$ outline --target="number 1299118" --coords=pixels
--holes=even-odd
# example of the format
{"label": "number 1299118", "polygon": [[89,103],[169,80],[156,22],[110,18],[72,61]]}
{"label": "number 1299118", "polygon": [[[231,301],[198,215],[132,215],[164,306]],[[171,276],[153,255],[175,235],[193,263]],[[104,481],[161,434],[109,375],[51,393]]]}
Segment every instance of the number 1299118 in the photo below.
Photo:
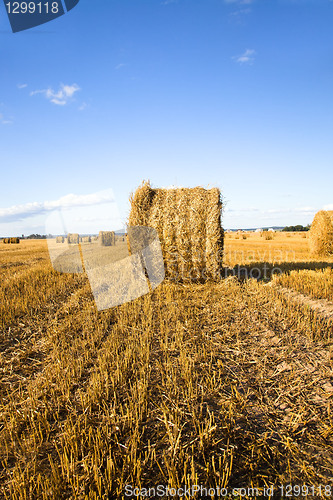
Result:
{"label": "number 1299118", "polygon": [[8,14],[55,14],[59,13],[59,2],[54,1],[52,2],[37,2],[39,3],[31,2],[19,2],[13,1],[15,2],[10,2],[6,3],[6,6]]}

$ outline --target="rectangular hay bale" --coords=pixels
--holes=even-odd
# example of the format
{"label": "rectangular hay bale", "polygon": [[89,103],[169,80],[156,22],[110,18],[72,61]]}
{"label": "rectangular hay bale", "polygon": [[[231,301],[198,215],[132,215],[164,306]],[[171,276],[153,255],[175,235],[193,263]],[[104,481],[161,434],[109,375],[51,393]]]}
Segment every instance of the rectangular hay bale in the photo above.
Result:
{"label": "rectangular hay bale", "polygon": [[67,242],[70,244],[79,244],[79,234],[77,233],[68,233],[67,238]]}
{"label": "rectangular hay bale", "polygon": [[160,239],[165,265],[166,276],[176,281],[198,281],[202,282],[208,279],[216,279],[221,278],[224,237],[224,232],[221,226],[221,219],[222,203],[219,188],[205,189],[201,187],[187,188],[153,189],[147,181],[141,185],[131,197],[131,209],[129,219],[129,226],[146,226],[155,228]]}
{"label": "rectangular hay bale", "polygon": [[112,231],[100,231],[99,234],[98,241],[101,246],[113,246],[116,244],[116,240],[115,233]]}

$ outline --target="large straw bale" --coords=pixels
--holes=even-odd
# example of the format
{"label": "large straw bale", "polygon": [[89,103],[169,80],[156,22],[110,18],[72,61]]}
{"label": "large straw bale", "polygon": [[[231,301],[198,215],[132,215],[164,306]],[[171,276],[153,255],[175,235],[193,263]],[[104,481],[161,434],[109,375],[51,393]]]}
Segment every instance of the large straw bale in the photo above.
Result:
{"label": "large straw bale", "polygon": [[333,255],[333,211],[325,211],[323,210],[318,212],[315,216],[309,232],[309,240],[310,250],[313,255],[322,256],[329,256]]}
{"label": "large straw bale", "polygon": [[62,236],[57,236],[56,239],[56,243],[64,243],[64,237]]}
{"label": "large straw bale", "polygon": [[201,187],[189,188],[152,189],[149,182],[144,182],[130,198],[131,208],[129,219],[129,226],[146,226],[153,227],[158,233],[161,244],[165,266],[166,276],[177,281],[203,281],[208,278],[217,279],[221,274],[224,234],[221,225],[221,211],[222,207],[220,191],[216,188],[207,190]]}
{"label": "large straw bale", "polygon": [[115,233],[112,231],[100,231],[99,233],[99,237],[98,241],[101,246],[114,246],[116,243]]}
{"label": "large straw bale", "polygon": [[67,242],[70,244],[79,244],[79,234],[77,233],[68,233],[67,238]]}

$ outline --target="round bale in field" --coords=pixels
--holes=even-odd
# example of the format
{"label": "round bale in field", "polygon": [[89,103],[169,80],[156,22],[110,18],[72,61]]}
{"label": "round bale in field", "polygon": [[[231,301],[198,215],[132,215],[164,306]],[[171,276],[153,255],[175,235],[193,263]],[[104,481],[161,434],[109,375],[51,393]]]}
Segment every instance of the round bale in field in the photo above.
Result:
{"label": "round bale in field", "polygon": [[221,277],[224,234],[221,224],[221,212],[222,208],[221,195],[218,188],[206,189],[201,187],[189,188],[152,189],[149,182],[144,182],[130,198],[131,208],[129,219],[129,226],[146,226],[154,228],[158,233],[161,244],[165,267],[165,275],[176,281],[204,281],[208,279],[216,279]]}
{"label": "round bale in field", "polygon": [[328,211],[320,210],[315,216],[310,228],[309,235],[309,240],[310,250],[313,255],[322,256],[329,256],[333,255],[333,211]]}
{"label": "round bale in field", "polygon": [[56,239],[56,243],[63,243],[64,241],[64,237],[62,236],[57,236]]}

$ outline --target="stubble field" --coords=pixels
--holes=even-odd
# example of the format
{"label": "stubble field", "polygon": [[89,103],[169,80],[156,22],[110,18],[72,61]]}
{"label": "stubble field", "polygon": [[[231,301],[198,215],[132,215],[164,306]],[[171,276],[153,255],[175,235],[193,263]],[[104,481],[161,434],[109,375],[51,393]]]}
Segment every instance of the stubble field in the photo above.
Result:
{"label": "stubble field", "polygon": [[273,485],[276,499],[280,497],[278,485],[309,485],[308,498],[325,497],[325,486],[333,487],[333,424],[331,412],[333,393],[333,287],[332,258],[317,260],[309,256],[307,239],[302,233],[276,234],[271,241],[253,233],[244,238],[240,235],[227,234],[225,242],[225,277],[218,282],[202,284],[179,284],[166,281],[152,293],[134,301],[103,312],[97,311],[87,278],[84,274],[60,274],[52,269],[45,241],[23,241],[18,245],[0,245],[0,496],[4,498],[73,499],[128,498],[126,486],[146,488],[162,485],[176,488],[195,485],[214,488],[262,488]]}

